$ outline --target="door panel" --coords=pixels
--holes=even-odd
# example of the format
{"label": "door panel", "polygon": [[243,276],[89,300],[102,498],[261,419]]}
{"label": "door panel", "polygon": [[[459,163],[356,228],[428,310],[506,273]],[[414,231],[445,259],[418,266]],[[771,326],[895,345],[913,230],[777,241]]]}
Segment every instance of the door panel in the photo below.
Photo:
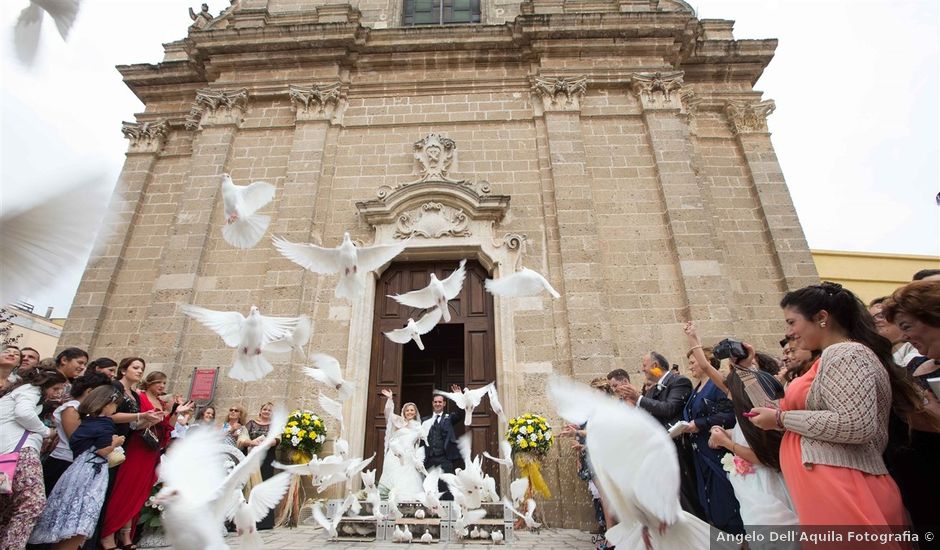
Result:
{"label": "door panel", "polygon": [[[474,261],[467,261],[467,275],[460,295],[448,303],[452,316],[451,323],[440,325],[422,338],[427,349],[422,353],[413,343],[398,345],[389,340],[381,333],[403,327],[409,317],[417,320],[425,311],[399,304],[387,296],[424,288],[428,283],[431,272],[441,279],[450,275],[458,264],[455,260],[442,262],[394,263],[386,271],[377,283],[369,393],[364,456],[377,452],[375,464],[381,473],[383,459],[385,419],[383,414],[384,400],[380,393],[385,387],[393,391],[397,409],[405,402],[414,401],[424,417],[430,414],[431,391],[435,388],[449,391],[451,383],[476,388],[495,380],[495,344],[492,296],[485,292],[483,283],[488,274],[480,264]],[[483,405],[474,413],[472,426],[474,454],[487,450],[493,454],[497,453],[498,423],[485,400]],[[492,462],[485,460],[487,472],[498,479],[498,473]],[[457,409],[448,401],[449,412]],[[460,425],[458,434],[464,430]]]}

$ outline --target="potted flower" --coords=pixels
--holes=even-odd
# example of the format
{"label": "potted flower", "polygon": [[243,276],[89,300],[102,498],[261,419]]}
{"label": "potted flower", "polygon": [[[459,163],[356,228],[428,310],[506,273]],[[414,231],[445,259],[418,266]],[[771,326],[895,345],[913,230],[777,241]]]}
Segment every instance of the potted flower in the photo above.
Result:
{"label": "potted flower", "polygon": [[[321,418],[309,410],[295,410],[290,415],[284,430],[280,437],[280,443],[277,449],[279,461],[292,464],[304,464],[310,461],[313,455],[319,455],[327,438],[325,426]],[[293,476],[286,498],[285,508],[279,517],[278,524],[294,527],[298,524],[300,518],[301,488],[301,476]]]}
{"label": "potted flower", "polygon": [[526,413],[508,420],[507,441],[511,444],[516,465],[520,472],[520,476],[529,478],[530,491],[536,491],[546,498],[551,498],[551,493],[541,474],[541,461],[554,444],[554,436],[545,416],[537,414]]}

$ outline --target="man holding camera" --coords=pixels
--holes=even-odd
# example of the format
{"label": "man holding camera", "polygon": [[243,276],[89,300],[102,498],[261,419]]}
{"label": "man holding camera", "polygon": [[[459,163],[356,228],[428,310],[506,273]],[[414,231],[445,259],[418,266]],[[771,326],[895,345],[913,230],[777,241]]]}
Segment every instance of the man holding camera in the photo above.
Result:
{"label": "man holding camera", "polygon": [[[682,419],[682,411],[692,391],[692,385],[689,379],[671,371],[668,360],[662,354],[652,351],[643,356],[642,371],[650,387],[642,395],[631,383],[623,383],[616,388],[617,394],[627,401],[648,412],[667,429],[672,425]],[[705,515],[699,503],[696,480],[688,437],[679,437],[674,439],[679,457],[681,480],[680,502],[684,510],[704,520]]]}

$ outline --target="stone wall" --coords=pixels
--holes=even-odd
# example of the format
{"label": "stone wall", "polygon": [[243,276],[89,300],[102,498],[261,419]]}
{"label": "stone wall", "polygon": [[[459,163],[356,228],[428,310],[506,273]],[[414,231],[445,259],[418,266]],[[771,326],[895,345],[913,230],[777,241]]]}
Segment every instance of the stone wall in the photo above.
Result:
{"label": "stone wall", "polygon": [[[695,318],[707,340],[737,334],[772,352],[783,330],[777,303],[783,291],[816,281],[816,273],[767,131],[766,116],[774,109],[752,87],[774,53],[774,40],[734,41],[729,22],[698,21],[684,3],[664,1],[483,3],[490,25],[401,29],[373,24],[401,7],[397,1],[364,0],[357,6],[287,0],[242,0],[236,7],[168,47],[163,64],[120,66],[128,86],[144,101],[147,110],[123,128],[131,143],[113,205],[117,212],[106,248],[89,263],[59,345],[86,347],[93,356],[143,355],[150,369],[169,373],[172,391],[185,392],[192,367],[228,367],[233,353],[217,337],[178,313],[178,303],[244,311],[253,303],[269,314],[311,314],[315,332],[309,348],[339,357],[365,397],[369,352],[358,327],[370,327],[371,305],[350,305],[333,297],[334,278],[315,276],[278,255],[267,238],[251,251],[232,250],[223,240],[219,174],[229,171],[238,184],[263,179],[277,186],[277,197],[261,211],[273,218],[269,232],[293,240],[338,244],[344,231],[368,244],[377,236],[354,204],[416,178],[414,143],[433,131],[456,141],[459,157],[449,177],[487,183],[490,194],[511,197],[508,213],[492,227],[494,232],[526,236],[522,264],[542,272],[564,297],[499,301],[498,368],[504,403],[550,414],[542,388],[552,372],[589,380],[619,366],[638,373],[641,355],[653,348],[680,364],[686,351],[682,323]],[[243,402],[250,411],[272,398],[315,409],[317,388],[285,359],[261,382],[245,384],[222,378],[217,403]],[[562,443],[545,463],[557,494],[543,506],[552,525],[588,527],[591,518],[587,491],[574,475],[574,457]],[[436,250],[461,249],[459,237],[424,243]]]}

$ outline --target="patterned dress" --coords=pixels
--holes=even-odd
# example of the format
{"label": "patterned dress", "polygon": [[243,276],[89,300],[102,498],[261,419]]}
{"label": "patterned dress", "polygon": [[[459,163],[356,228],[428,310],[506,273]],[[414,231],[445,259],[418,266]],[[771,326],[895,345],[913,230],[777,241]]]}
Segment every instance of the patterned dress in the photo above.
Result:
{"label": "patterned dress", "polygon": [[48,497],[46,505],[29,539],[29,544],[50,544],[79,535],[88,538],[94,533],[106,494],[108,482],[108,470],[107,459],[96,454],[98,449],[110,446],[114,430],[114,424],[109,417],[93,417],[84,419],[73,436],[91,438],[94,442],[76,458],[61,477]]}

